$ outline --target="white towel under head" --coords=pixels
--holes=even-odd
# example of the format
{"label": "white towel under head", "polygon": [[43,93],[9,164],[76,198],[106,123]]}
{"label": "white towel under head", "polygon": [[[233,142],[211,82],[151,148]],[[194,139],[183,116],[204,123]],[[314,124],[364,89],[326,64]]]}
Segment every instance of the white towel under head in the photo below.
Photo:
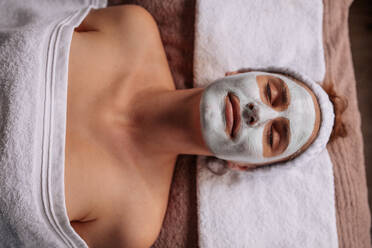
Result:
{"label": "white towel under head", "polygon": [[287,73],[306,83],[312,88],[320,103],[322,115],[322,124],[317,139],[302,155],[293,160],[277,166],[246,172],[229,171],[222,175],[216,175],[206,168],[206,163],[219,165],[219,160],[209,160],[202,156],[198,157],[197,184],[199,231],[199,247],[325,247],[329,248],[338,247],[335,211],[332,163],[325,148],[333,125],[333,108],[326,94],[316,82],[320,82],[324,79],[325,67],[322,39],[322,20],[323,8],[321,0],[285,0],[281,1],[269,0],[265,1],[249,0],[226,1],[220,0],[197,0],[196,12],[194,65],[195,87],[204,87],[219,78],[223,77],[226,72],[246,68]]}

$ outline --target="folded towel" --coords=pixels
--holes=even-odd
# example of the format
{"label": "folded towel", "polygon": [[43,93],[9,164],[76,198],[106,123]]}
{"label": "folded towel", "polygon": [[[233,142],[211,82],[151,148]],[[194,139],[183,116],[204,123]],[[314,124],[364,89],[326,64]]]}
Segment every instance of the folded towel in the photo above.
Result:
{"label": "folded towel", "polygon": [[[197,178],[197,186],[199,233],[199,247],[338,247],[334,197],[334,188],[332,164],[329,158],[328,152],[324,149],[318,156],[307,162],[294,164],[290,163],[248,172],[229,171],[221,176],[216,175],[206,168],[206,163],[214,163],[203,157],[198,157]],[[194,69],[194,81],[196,87],[204,87],[215,80],[224,76],[225,72],[246,68],[264,68],[277,67],[287,69],[301,75],[308,75],[313,81],[322,82],[325,72],[325,65],[322,40],[322,22],[323,6],[321,0],[275,1],[240,0],[227,2],[222,0],[198,0],[196,6]]]}
{"label": "folded towel", "polygon": [[89,0],[37,1],[8,0],[0,2],[0,188],[0,247],[88,247],[70,225],[66,210],[64,194],[64,154],[67,100],[67,76],[69,48],[74,27],[80,24],[91,8],[99,8],[107,6],[105,0]]}

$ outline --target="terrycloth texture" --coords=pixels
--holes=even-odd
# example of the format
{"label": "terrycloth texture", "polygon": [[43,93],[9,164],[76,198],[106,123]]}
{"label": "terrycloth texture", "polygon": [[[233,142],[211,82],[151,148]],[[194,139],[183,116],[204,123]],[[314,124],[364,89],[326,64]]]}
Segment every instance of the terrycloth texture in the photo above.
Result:
{"label": "terrycloth texture", "polygon": [[[222,176],[216,175],[205,167],[209,160],[199,159],[197,176],[199,225],[199,247],[326,247],[337,247],[337,236],[332,165],[325,147],[333,124],[332,107],[325,92],[317,85],[305,77],[297,77],[313,89],[318,99],[322,114],[322,123],[317,139],[302,155],[293,160],[274,167],[245,172],[230,171]],[[195,86],[204,87],[228,72],[243,68],[274,67],[286,68],[300,75],[308,75],[312,80],[323,81],[325,69],[322,34],[322,20],[323,8],[321,0],[283,1],[236,1],[232,2],[203,0],[198,0],[196,7],[196,19],[194,63]]]}
{"label": "terrycloth texture", "polygon": [[352,0],[342,0],[338,1],[328,0],[324,0],[324,39],[326,59],[326,80],[331,80],[338,83],[334,84],[338,93],[347,97],[348,103],[348,107],[343,115],[344,120],[348,131],[348,136],[331,143],[327,146],[334,168],[334,179],[336,200],[337,218],[337,224],[339,243],[340,248],[371,248],[371,217],[368,202],[364,157],[363,154],[363,142],[361,128],[361,121],[356,90],[356,85],[352,61],[349,38],[348,27],[348,11]]}
{"label": "terrycloth texture", "polygon": [[0,2],[0,165],[0,247],[88,247],[70,225],[65,206],[64,189],[64,156],[67,90],[67,74],[69,47],[74,26],[81,22],[91,8],[100,8],[106,5],[105,0],[79,1],[35,1],[9,0]]}
{"label": "terrycloth texture", "polygon": [[322,247],[326,248],[337,247],[336,223],[333,199],[333,186],[332,167],[327,166],[331,163],[326,149],[319,156],[323,160],[316,160],[296,166],[278,166],[263,170],[258,170],[248,173],[229,171],[225,175],[217,176],[206,169],[202,169],[203,161],[199,160],[201,164],[198,168],[199,231],[199,247],[312,247]]}
{"label": "terrycloth texture", "polygon": [[[363,154],[363,146],[360,128],[360,115],[358,110],[355,86],[356,85],[352,65],[347,27],[348,10],[351,0],[344,0],[338,1],[324,0],[324,26],[323,35],[327,69],[326,78],[331,74],[333,80],[337,81],[336,89],[342,94],[346,95],[349,101],[349,106],[345,114],[347,125],[351,134],[347,138],[339,139],[327,146],[329,154],[334,166],[334,176],[336,203],[338,236],[340,248],[365,248],[370,247],[370,215],[368,207],[367,192]],[[161,35],[175,83],[177,88],[192,88],[192,67],[193,55],[195,0],[109,0],[109,2],[118,4],[127,3],[139,4],[147,9],[156,19]],[[153,247],[157,248],[190,247],[197,247],[198,233],[197,224],[195,178],[195,156],[180,156],[175,169],[168,207],[162,229]]]}

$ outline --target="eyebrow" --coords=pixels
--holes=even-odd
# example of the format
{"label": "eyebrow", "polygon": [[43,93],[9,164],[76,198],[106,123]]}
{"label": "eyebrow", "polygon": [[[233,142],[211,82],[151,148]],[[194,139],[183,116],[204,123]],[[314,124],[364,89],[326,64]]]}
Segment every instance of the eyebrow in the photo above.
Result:
{"label": "eyebrow", "polygon": [[281,80],[284,86],[282,89],[283,94],[283,98],[284,102],[288,102],[288,96],[290,93],[288,89],[288,87],[286,83],[281,79],[280,80],[279,78],[280,82]]}
{"label": "eyebrow", "polygon": [[287,108],[288,107],[290,103],[289,102],[290,93],[288,87],[288,86],[285,82],[285,81],[278,77],[275,76],[271,76],[280,82],[281,84],[281,86],[279,90],[281,91],[280,93],[282,96],[282,101],[281,105],[283,105]]}

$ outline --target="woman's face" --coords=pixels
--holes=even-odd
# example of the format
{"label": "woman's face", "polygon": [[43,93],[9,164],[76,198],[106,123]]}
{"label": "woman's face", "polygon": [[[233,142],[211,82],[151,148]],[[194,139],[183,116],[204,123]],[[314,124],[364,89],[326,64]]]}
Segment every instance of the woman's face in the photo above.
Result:
{"label": "woman's face", "polygon": [[200,105],[201,124],[203,137],[209,149],[219,158],[239,163],[258,165],[259,164],[268,164],[286,159],[309,144],[319,131],[320,113],[317,101],[310,89],[303,84],[283,75],[263,72],[247,72],[222,78],[212,83],[204,90]]}

